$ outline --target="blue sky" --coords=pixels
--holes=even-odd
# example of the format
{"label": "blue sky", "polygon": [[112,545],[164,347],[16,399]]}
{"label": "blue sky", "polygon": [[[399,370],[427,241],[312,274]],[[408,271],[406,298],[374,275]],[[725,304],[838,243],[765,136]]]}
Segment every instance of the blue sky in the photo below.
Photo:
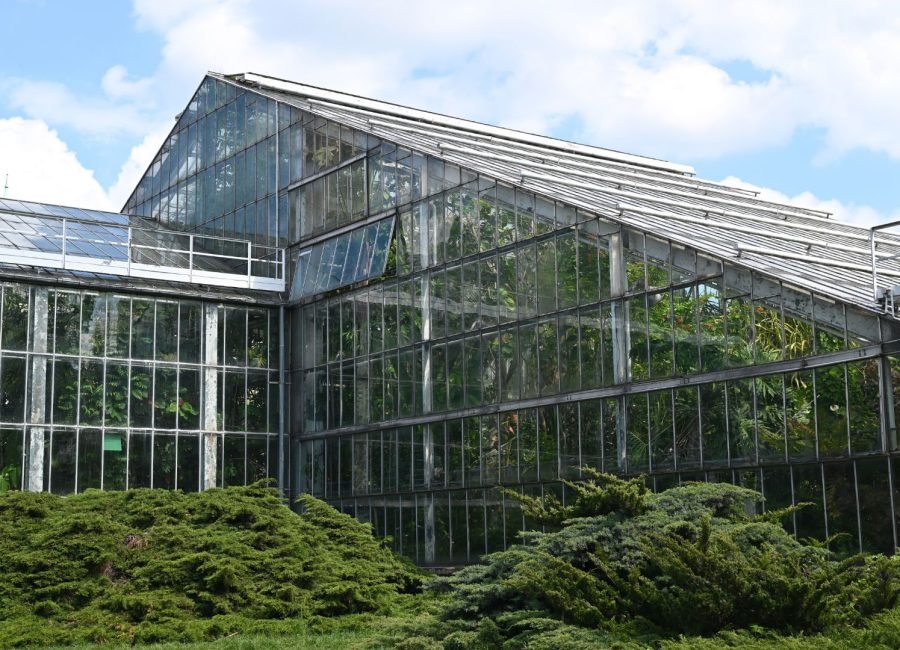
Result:
{"label": "blue sky", "polygon": [[900,218],[900,110],[900,10],[879,2],[735,2],[684,0],[537,1],[377,3],[348,0],[83,0],[5,0],[0,17],[0,181],[9,173],[9,197],[118,209],[206,70],[229,72],[255,71],[558,137],[691,164],[702,178],[756,186],[772,197],[834,211],[840,218],[864,224]]}

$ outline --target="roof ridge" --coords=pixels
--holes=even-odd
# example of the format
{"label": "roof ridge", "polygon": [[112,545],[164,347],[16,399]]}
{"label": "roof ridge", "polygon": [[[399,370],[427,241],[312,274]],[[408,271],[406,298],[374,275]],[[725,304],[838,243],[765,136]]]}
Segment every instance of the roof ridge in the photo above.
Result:
{"label": "roof ridge", "polygon": [[460,130],[503,138],[511,141],[541,146],[547,149],[580,154],[599,159],[614,160],[640,166],[694,176],[695,172],[693,167],[660,159],[593,146],[483,123],[434,112],[361,96],[252,72],[228,75],[210,72],[211,76],[236,83],[279,91],[301,96],[312,102],[357,108],[434,124],[444,125]]}

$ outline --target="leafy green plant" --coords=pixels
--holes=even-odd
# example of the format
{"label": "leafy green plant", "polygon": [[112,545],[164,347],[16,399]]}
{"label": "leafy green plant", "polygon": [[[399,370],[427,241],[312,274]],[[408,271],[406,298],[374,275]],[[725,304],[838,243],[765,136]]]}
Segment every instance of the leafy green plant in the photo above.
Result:
{"label": "leafy green plant", "polygon": [[403,633],[430,639],[449,647],[476,642],[489,631],[495,647],[545,647],[548,639],[573,639],[573,647],[589,647],[589,643],[669,638],[685,635],[711,636],[724,630],[765,630],[782,634],[812,633],[840,626],[859,626],[875,614],[896,607],[900,598],[900,558],[857,556],[841,561],[822,546],[809,546],[797,541],[775,522],[785,510],[759,516],[752,514],[763,498],[754,491],[726,484],[688,484],[651,495],[640,479],[625,480],[584,468],[587,479],[568,483],[573,496],[565,506],[551,499],[543,501],[509,492],[508,496],[521,500],[525,515],[543,525],[546,532],[524,532],[522,544],[485,557],[484,562],[435,583],[434,589],[447,597],[437,616],[407,627]]}
{"label": "leafy green plant", "polygon": [[82,643],[141,643],[214,639],[292,618],[311,622],[328,617],[390,611],[404,593],[417,592],[424,576],[410,564],[392,554],[382,541],[373,537],[371,528],[311,497],[301,497],[302,515],[287,508],[276,490],[260,485],[188,494],[166,490],[93,491],[64,498],[45,493],[7,492],[0,499],[0,647]]}
{"label": "leafy green plant", "polygon": [[0,470],[0,493],[4,493],[16,489],[20,486],[20,471],[18,466],[10,464]]}

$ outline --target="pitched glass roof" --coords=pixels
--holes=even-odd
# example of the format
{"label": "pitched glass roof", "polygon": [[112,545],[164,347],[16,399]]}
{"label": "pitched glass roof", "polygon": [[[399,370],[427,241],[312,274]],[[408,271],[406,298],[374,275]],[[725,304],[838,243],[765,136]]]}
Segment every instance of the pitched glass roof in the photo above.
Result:
{"label": "pitched glass roof", "polygon": [[874,299],[872,265],[873,247],[878,269],[877,285],[884,290],[900,283],[900,237],[881,231],[870,241],[870,230],[838,220],[826,212],[769,201],[752,191],[694,177],[691,167],[511,130],[252,73],[214,77],[289,104],[310,113],[486,175],[504,183],[593,212],[608,221],[660,236],[742,266],[790,281],[797,286],[869,309],[883,310]]}

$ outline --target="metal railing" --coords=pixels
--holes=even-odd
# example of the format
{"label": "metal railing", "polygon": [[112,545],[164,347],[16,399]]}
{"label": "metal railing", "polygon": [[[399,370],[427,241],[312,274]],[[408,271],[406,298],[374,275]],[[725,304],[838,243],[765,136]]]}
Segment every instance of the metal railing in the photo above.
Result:
{"label": "metal railing", "polygon": [[[900,259],[900,254],[888,255],[876,255],[876,232],[894,227],[900,226],[900,220],[894,221],[870,227],[869,232],[869,244],[871,260],[871,267],[873,300],[878,303],[883,303],[884,310],[896,316],[895,298],[900,299],[900,291],[895,296],[895,292],[900,285],[894,285],[888,289],[879,289],[878,283],[879,275],[878,262],[883,262]],[[897,278],[899,274],[895,271],[881,274]]]}
{"label": "metal railing", "polygon": [[124,276],[262,290],[283,291],[285,286],[285,250],[280,248],[257,245],[245,240],[160,230],[40,215],[17,214],[0,215],[6,218],[0,226],[0,262]]}

